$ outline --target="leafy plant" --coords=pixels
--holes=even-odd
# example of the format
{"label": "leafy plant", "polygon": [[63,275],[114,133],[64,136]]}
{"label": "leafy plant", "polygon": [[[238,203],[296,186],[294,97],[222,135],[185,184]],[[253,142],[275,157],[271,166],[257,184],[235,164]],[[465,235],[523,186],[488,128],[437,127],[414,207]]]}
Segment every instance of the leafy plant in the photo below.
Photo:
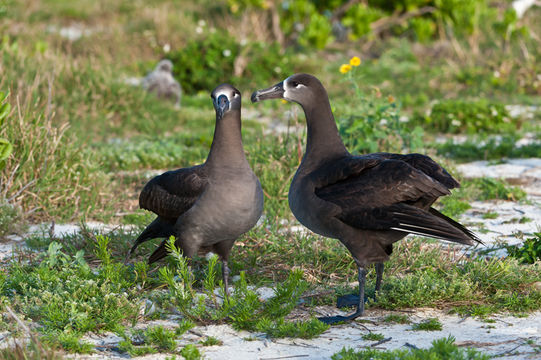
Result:
{"label": "leafy plant", "polygon": [[[201,90],[208,91],[220,83],[231,82],[237,86],[246,85],[254,86],[258,83],[267,82],[271,79],[283,78],[294,72],[295,61],[290,52],[284,52],[277,43],[269,44],[254,42],[250,42],[243,45],[237,42],[236,38],[223,32],[218,31],[207,35],[203,38],[188,42],[184,48],[172,52],[166,55],[174,64],[173,74],[179,81],[183,89],[188,93],[193,93]],[[237,60],[241,57],[243,66],[239,67]]]}
{"label": "leafy plant", "polygon": [[375,333],[372,332],[365,334],[362,336],[363,340],[378,341],[382,340],[384,339],[384,335],[380,333]]}
{"label": "leafy plant", "polygon": [[439,201],[441,207],[440,209],[442,213],[452,218],[455,218],[462,214],[471,208],[471,206],[467,201],[461,200],[455,193],[453,195],[441,198]]}
{"label": "leafy plant", "polygon": [[[355,114],[347,116],[343,116],[338,119],[338,125],[340,133],[347,147],[352,151],[358,153],[369,153],[381,151],[395,152],[410,151],[414,151],[420,148],[422,144],[423,130],[417,126],[412,130],[408,125],[404,123],[400,113],[400,107],[392,97],[385,99],[384,100],[377,89],[373,94],[366,96],[362,94],[357,90],[356,93],[359,100],[359,106]],[[352,75],[349,77],[353,83],[354,87],[357,87],[356,82],[361,81]]]}
{"label": "leafy plant", "polygon": [[[216,297],[216,271],[217,257],[212,257],[208,262],[202,282],[203,286],[203,293],[197,293],[194,287],[195,279],[179,249],[174,244],[175,239],[171,237],[168,242],[167,246],[175,263],[174,273],[170,268],[161,268],[159,272],[161,281],[168,285],[175,304],[183,315],[193,320],[201,322],[230,320],[233,327],[238,330],[257,330],[266,332],[273,337],[284,337],[288,336],[309,338],[319,335],[329,327],[313,318],[307,321],[291,322],[286,322],[284,318],[293,310],[308,285],[302,280],[302,271],[293,271],[285,282],[276,286],[274,290],[275,295],[265,303],[260,302],[257,293],[249,289],[243,272],[241,272],[233,293],[220,304]],[[221,281],[219,292],[224,296]]]}
{"label": "leafy plant", "polygon": [[496,102],[492,102],[482,99],[477,101],[455,100],[444,100],[437,103],[432,107],[430,114],[424,118],[424,122],[425,128],[429,128],[433,131],[448,133],[460,133],[477,134],[481,132],[492,133],[508,133],[514,131],[521,126],[519,122],[511,117],[503,104]]}
{"label": "leafy plant", "polygon": [[502,135],[500,139],[491,138],[485,141],[481,139],[474,139],[461,143],[455,143],[452,139],[446,142],[435,146],[439,155],[450,157],[457,160],[464,161],[470,161],[482,159],[487,160],[514,158],[541,157],[541,143],[537,142],[520,146],[516,144],[519,139],[516,135]]}
{"label": "leafy plant", "polygon": [[176,332],[172,330],[166,329],[162,326],[149,327],[145,332],[145,337],[149,343],[156,345],[158,350],[175,351],[177,345],[175,340],[177,336]]}
{"label": "leafy plant", "polygon": [[464,359],[477,360],[489,360],[491,356],[482,353],[475,349],[470,348],[464,349],[454,344],[455,338],[451,336],[433,341],[431,347],[427,349],[400,349],[384,351],[369,349],[358,351],[345,348],[331,357],[332,360],[391,360],[395,359],[412,360],[460,360]]}
{"label": "leafy plant", "polygon": [[[4,138],[0,138],[0,171],[5,167],[5,161],[11,154],[13,150],[13,146],[10,141]],[[0,92],[0,127],[2,126],[10,113],[11,109],[11,105],[7,101],[8,94],[4,94],[3,92]]]}
{"label": "leafy plant", "polygon": [[224,342],[220,340],[215,337],[211,336],[210,336],[205,339],[205,340],[200,342],[202,346],[207,346],[222,345],[223,343]]}
{"label": "leafy plant", "polygon": [[537,261],[541,261],[541,232],[536,232],[533,237],[528,238],[523,242],[522,246],[514,245],[506,245],[505,247],[509,255],[510,256],[517,259],[522,263],[532,264]]}
{"label": "leafy plant", "polygon": [[84,259],[82,250],[72,257],[62,252],[62,246],[55,242],[51,243],[39,266],[14,264],[10,268],[4,286],[3,292],[22,314],[36,321],[40,324],[48,342],[61,345],[66,350],[87,352],[89,347],[78,340],[86,331],[109,330],[114,331],[122,321],[136,318],[139,310],[136,299],[135,278],[130,269],[111,259],[107,245],[109,241],[106,237],[98,237],[97,255],[102,261],[102,265],[96,272],[92,271]]}
{"label": "leafy plant", "polygon": [[385,322],[395,323],[402,324],[406,324],[410,323],[410,321],[407,315],[393,314],[389,314],[391,315],[387,315],[384,319]]}
{"label": "leafy plant", "polygon": [[442,325],[440,321],[438,319],[434,318],[430,318],[419,323],[415,324],[412,325],[412,330],[419,331],[419,330],[428,331],[438,331],[442,330]]}
{"label": "leafy plant", "polygon": [[270,338],[281,338],[286,337],[310,339],[316,337],[328,329],[330,327],[317,319],[313,318],[307,321],[286,321],[282,316],[276,320],[272,320],[269,318],[264,317],[260,319],[256,325],[256,330],[266,333]]}
{"label": "leafy plant", "polygon": [[184,346],[180,352],[181,355],[187,360],[197,360],[202,359],[202,356],[199,350],[196,346],[192,344],[187,344],[189,345]]}
{"label": "leafy plant", "polygon": [[515,201],[519,201],[525,199],[526,195],[525,191],[520,188],[515,186],[510,186],[506,181],[485,177],[469,180],[472,187],[476,188],[478,193],[477,199],[482,200],[488,200],[497,199]]}

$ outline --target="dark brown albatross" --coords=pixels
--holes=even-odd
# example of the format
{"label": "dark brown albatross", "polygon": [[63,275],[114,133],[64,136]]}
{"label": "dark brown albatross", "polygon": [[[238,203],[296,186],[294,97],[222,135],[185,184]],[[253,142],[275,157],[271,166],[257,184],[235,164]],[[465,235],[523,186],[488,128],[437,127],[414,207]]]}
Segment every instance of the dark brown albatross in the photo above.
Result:
{"label": "dark brown albatross", "polygon": [[175,245],[180,248],[186,257],[191,258],[201,249],[210,250],[218,254],[222,260],[224,285],[227,293],[228,268],[227,262],[233,243],[239,236],[252,228],[261,216],[263,205],[263,194],[260,182],[250,167],[243,150],[241,132],[241,96],[239,91],[229,84],[223,84],[214,89],[211,95],[216,112],[216,123],[213,141],[207,160],[204,164],[167,172],[150,180],[140,193],[139,202],[141,208],[152,211],[158,216],[137,238],[128,256],[132,254],[139,244],[154,238],[166,238],[150,256],[148,262],[153,263],[167,256],[166,241],[172,235],[176,237]]}
{"label": "dark brown albatross", "polygon": [[339,239],[351,253],[358,267],[359,294],[356,311],[352,315],[319,318],[327,323],[351,320],[364,313],[364,291],[367,265],[376,263],[376,292],[380,289],[384,261],[388,260],[392,250],[392,244],[411,233],[469,245],[481,241],[462,225],[440,213],[431,206],[438,197],[450,194],[450,189],[458,187],[459,183],[444,169],[429,157],[421,154],[406,154],[376,153],[353,157],[346,149],[339,135],[326,90],[318,79],[309,74],[296,74],[267,89],[255,91],[251,96],[252,103],[267,99],[282,98],[300,104],[304,110],[307,123],[307,138],[306,151],[293,179],[289,191],[289,205],[296,218],[305,226],[314,232],[323,236]]}

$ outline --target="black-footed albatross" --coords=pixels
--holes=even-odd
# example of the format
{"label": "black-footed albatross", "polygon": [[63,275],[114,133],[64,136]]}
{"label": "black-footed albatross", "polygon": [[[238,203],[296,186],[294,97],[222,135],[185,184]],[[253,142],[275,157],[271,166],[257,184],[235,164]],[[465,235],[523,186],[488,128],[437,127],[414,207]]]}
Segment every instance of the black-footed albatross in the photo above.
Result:
{"label": "black-footed albatross", "polygon": [[305,153],[290,186],[288,198],[290,207],[294,215],[305,227],[322,236],[339,239],[351,253],[358,267],[359,299],[355,301],[358,309],[351,315],[320,318],[323,322],[330,323],[355,319],[364,313],[364,291],[367,265],[376,263],[376,292],[380,289],[384,261],[388,260],[392,250],[392,244],[411,233],[471,245],[480,241],[474,234],[458,223],[430,207],[438,197],[450,194],[450,189],[458,187],[459,183],[443,168],[427,156],[419,154],[406,154],[376,153],[357,156],[351,155],[342,142],[334,119],[326,90],[318,79],[309,74],[296,74],[267,89],[255,91],[251,96],[252,103],[268,99],[282,98],[300,104],[304,111],[307,124],[307,140]]}
{"label": "black-footed albatross", "polygon": [[181,249],[184,256],[191,258],[201,249],[216,252],[222,261],[224,286],[227,294],[228,274],[227,260],[234,242],[239,236],[252,228],[261,216],[263,207],[263,193],[259,180],[253,172],[246,158],[243,148],[241,134],[241,93],[230,84],[222,84],[215,88],[211,95],[216,113],[216,122],[214,136],[210,151],[205,163],[195,166],[166,172],[150,180],[141,191],[139,198],[140,207],[153,212],[159,216],[139,235],[130,251],[129,256],[143,242],[155,238],[166,238],[148,259],[149,265],[167,256],[166,241],[173,234],[176,238],[175,245]]}
{"label": "black-footed albatross", "polygon": [[155,69],[144,77],[142,81],[142,87],[149,92],[155,93],[158,98],[169,99],[175,101],[175,107],[180,108],[180,104],[182,93],[181,87],[177,80],[176,81],[172,74],[173,68],[173,64],[169,59],[164,59],[159,62]]}

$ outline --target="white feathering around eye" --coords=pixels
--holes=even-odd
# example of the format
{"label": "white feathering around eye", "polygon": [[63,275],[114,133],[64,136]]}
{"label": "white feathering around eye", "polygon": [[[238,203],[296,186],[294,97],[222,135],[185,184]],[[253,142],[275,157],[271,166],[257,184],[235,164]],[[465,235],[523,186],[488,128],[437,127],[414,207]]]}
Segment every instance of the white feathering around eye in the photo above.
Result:
{"label": "white feathering around eye", "polygon": [[289,88],[298,89],[306,88],[306,86],[304,84],[298,83],[299,84],[295,87],[290,87],[288,83],[290,77],[289,77],[283,81],[284,92],[283,97],[286,100],[292,101],[293,100],[289,98],[288,94]]}
{"label": "white feathering around eye", "polygon": [[219,91],[215,93],[215,98],[218,99],[221,95],[225,95],[229,102],[230,101],[231,101],[230,97],[227,92],[227,90],[223,90],[225,91]]}

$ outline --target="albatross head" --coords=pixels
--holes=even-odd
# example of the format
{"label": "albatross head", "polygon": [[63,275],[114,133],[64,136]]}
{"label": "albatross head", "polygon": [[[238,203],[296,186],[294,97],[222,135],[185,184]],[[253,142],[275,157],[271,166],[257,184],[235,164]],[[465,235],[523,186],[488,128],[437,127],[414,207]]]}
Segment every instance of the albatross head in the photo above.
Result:
{"label": "albatross head", "polygon": [[173,64],[170,60],[166,59],[162,59],[158,64],[156,68],[159,72],[160,71],[168,73],[172,73],[173,68]]}
{"label": "albatross head", "polygon": [[217,115],[221,118],[226,113],[233,110],[240,110],[241,106],[241,95],[239,90],[229,84],[221,84],[212,91],[211,96]]}
{"label": "albatross head", "polygon": [[322,96],[327,96],[323,86],[317,78],[308,74],[301,73],[292,75],[283,81],[269,88],[255,91],[250,98],[253,103],[263,100],[270,99],[282,98],[286,100],[295,102],[304,107],[312,103],[315,103],[325,99],[321,99]]}

